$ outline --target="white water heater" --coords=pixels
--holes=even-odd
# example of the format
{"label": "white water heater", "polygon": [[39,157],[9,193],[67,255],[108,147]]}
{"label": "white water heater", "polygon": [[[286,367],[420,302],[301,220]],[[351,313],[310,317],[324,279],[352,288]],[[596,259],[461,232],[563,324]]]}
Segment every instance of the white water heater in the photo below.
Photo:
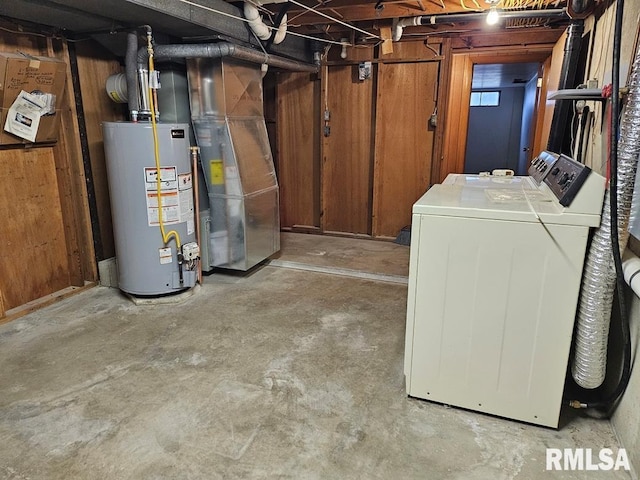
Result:
{"label": "white water heater", "polygon": [[[192,176],[190,157],[189,124],[157,124],[157,130],[160,165],[160,191],[157,182],[158,171],[155,160],[155,145],[151,123],[117,122],[104,122],[103,127],[104,140],[117,263],[119,289],[134,295],[159,295],[177,292],[194,286],[197,278],[197,251],[194,213],[193,190],[194,180]],[[183,248],[179,250],[175,236],[164,244],[159,221],[161,212],[165,232],[175,231]]]}

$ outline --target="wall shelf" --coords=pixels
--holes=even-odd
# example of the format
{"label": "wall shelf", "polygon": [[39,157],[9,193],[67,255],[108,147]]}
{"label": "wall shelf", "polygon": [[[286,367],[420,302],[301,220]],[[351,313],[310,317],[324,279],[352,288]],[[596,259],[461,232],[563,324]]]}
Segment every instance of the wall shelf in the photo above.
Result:
{"label": "wall shelf", "polygon": [[548,100],[582,100],[605,101],[608,99],[602,96],[602,89],[565,89],[553,92],[548,95]]}

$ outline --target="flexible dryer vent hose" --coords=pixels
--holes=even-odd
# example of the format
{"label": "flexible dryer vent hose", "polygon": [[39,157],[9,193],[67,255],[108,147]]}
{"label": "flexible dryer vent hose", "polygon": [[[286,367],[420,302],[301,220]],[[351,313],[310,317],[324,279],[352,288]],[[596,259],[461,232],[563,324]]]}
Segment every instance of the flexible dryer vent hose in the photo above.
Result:
{"label": "flexible dryer vent hose", "polygon": [[[572,375],[578,385],[587,389],[598,388],[605,380],[609,328],[616,280],[616,275],[611,244],[611,217],[609,205],[609,193],[607,192],[603,209],[601,224],[595,233],[588,253],[584,271],[578,309],[574,356],[572,363]],[[640,146],[640,44],[633,64],[625,110],[622,116],[618,146],[618,185],[617,192],[619,233],[618,238],[621,252],[625,249],[629,237],[628,228]]]}

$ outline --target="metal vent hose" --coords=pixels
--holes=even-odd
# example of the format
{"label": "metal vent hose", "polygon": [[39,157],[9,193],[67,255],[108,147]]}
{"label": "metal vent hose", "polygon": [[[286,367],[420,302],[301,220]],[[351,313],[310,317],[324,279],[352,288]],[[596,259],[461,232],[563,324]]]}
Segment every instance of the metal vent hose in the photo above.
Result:
{"label": "metal vent hose", "polygon": [[[612,231],[609,192],[606,192],[601,224],[594,234],[586,260],[578,309],[577,324],[574,343],[575,350],[572,365],[572,375],[578,385],[587,389],[593,389],[599,387],[605,379],[609,329],[614,292],[616,284],[616,274],[612,250]],[[618,205],[618,239],[621,252],[625,249],[629,235],[628,230],[634,186],[640,148],[640,44],[633,64],[625,110],[622,116],[618,146],[618,186],[616,194]]]}

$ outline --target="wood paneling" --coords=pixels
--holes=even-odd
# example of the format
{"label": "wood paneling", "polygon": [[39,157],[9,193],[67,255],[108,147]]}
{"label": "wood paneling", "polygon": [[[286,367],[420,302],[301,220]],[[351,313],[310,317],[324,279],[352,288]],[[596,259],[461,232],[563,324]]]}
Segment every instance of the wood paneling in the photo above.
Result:
{"label": "wood paneling", "polygon": [[315,76],[308,73],[282,73],[278,74],[277,97],[277,150],[280,193],[280,218],[282,227],[319,227],[320,196],[319,189],[320,181],[319,174],[319,149],[318,110],[319,86]]}
{"label": "wood paneling", "polygon": [[440,184],[449,173],[461,173],[464,163],[469,111],[469,100],[470,96],[473,65],[469,55],[461,54],[452,56],[451,73],[451,79],[447,104],[447,115],[445,126],[442,164],[439,169],[441,177],[436,181]]}
{"label": "wood paneling", "polygon": [[70,285],[70,275],[62,208],[58,188],[56,167],[51,147],[29,149],[17,148],[0,150],[0,209],[3,213],[2,247],[0,251],[0,263],[1,267],[0,286],[6,311],[66,287]]}
{"label": "wood paneling", "polygon": [[429,188],[433,145],[435,130],[429,126],[429,118],[435,109],[437,94],[438,62],[418,63],[379,64],[376,118],[373,235],[378,236],[395,237],[402,227],[411,223],[411,210],[413,203]]}
{"label": "wood paneling", "polygon": [[330,125],[331,131],[329,137],[323,137],[322,194],[323,215],[322,220],[323,230],[360,234],[370,234],[371,204],[373,105],[373,81],[357,81],[357,65],[328,67],[327,90],[328,107],[331,114]]}
{"label": "wood paneling", "polygon": [[107,180],[102,129],[102,122],[111,121],[125,120],[123,104],[117,104],[110,100],[105,90],[106,80],[110,75],[123,72],[123,68],[113,57],[100,46],[92,42],[77,42],[76,47],[79,79],[80,83],[93,183],[95,193],[103,257],[107,258],[115,256],[112,221]]}
{"label": "wood paneling", "polygon": [[64,95],[57,99],[61,119],[57,143],[53,145],[9,146],[0,148],[0,209],[3,213],[4,230],[0,238],[0,305],[0,315],[11,317],[17,309],[40,298],[49,297],[74,285],[81,286],[97,279],[97,267],[95,262],[82,159],[68,53],[65,42],[48,39],[41,34],[21,33],[20,27],[0,20],[0,50],[60,58],[67,64],[67,80]]}
{"label": "wood paneling", "polygon": [[[347,46],[346,51],[347,57],[343,60],[340,55],[342,50],[342,46],[333,44],[330,48],[327,57],[328,61],[342,62],[365,61],[374,59],[375,48],[371,45],[361,46]],[[348,42],[353,41],[349,37]]]}
{"label": "wood paneling", "polygon": [[417,41],[397,42],[393,43],[393,53],[386,55],[380,55],[380,59],[384,60],[393,59],[430,59],[440,54],[440,41],[432,40],[430,44],[423,41]]}

